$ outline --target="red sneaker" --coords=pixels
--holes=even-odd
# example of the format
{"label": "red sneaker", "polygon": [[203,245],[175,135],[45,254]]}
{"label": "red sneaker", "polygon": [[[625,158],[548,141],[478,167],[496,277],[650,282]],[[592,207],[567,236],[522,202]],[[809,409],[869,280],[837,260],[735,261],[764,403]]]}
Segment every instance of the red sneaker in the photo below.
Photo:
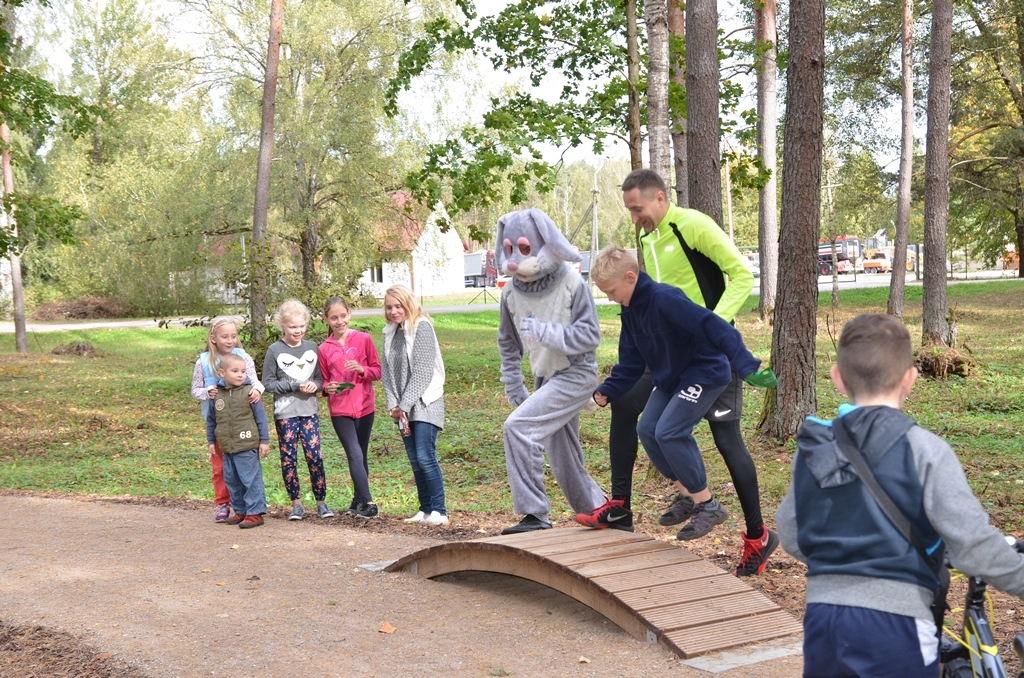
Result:
{"label": "red sneaker", "polygon": [[224,523],[230,525],[238,525],[246,519],[246,514],[235,513],[225,520]]}
{"label": "red sneaker", "polygon": [[264,517],[260,514],[253,514],[251,515],[247,515],[239,525],[240,529],[248,529],[260,526],[264,524]]}
{"label": "red sneaker", "polygon": [[575,521],[582,525],[596,529],[614,528],[632,531],[633,527],[632,512],[624,507],[624,501],[611,499],[590,513],[580,513],[575,516]]}
{"label": "red sneaker", "polygon": [[763,533],[761,538],[752,540],[747,538],[746,533],[741,533],[743,540],[743,549],[738,567],[734,570],[733,574],[738,577],[749,576],[763,573],[769,557],[779,545],[779,538],[777,534],[770,530],[766,526],[762,526]]}

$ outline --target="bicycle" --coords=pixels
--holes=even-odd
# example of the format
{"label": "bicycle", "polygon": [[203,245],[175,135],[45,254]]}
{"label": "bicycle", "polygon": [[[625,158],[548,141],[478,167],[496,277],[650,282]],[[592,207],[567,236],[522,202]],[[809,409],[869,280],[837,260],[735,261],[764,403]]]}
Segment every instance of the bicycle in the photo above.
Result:
{"label": "bicycle", "polygon": [[[997,644],[993,636],[986,611],[987,585],[980,577],[969,577],[964,609],[963,628],[960,635],[945,633],[940,638],[940,656],[943,667],[942,678],[1008,678]],[[1024,678],[1024,634],[1017,634],[1013,643],[1014,651],[1021,663],[1021,669],[1016,678]],[[1024,542],[1008,536],[1006,541],[1014,546],[1018,552],[1024,553]]]}

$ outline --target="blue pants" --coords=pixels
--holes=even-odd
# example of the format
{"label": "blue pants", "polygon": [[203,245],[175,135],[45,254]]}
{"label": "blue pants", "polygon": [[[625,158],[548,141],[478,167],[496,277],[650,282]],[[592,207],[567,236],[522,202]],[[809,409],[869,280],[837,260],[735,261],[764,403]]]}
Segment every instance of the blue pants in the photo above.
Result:
{"label": "blue pants", "polygon": [[813,603],[808,605],[804,619],[804,678],[939,678],[938,635],[934,622],[863,608]]}
{"label": "blue pants", "polygon": [[411,435],[402,438],[416,483],[419,503],[419,510],[429,515],[433,511],[446,515],[443,478],[436,454],[436,438],[439,428],[429,422],[410,421]]}
{"label": "blue pants", "polygon": [[267,510],[264,481],[258,450],[248,450],[243,452],[223,454],[223,469],[224,481],[228,489],[233,510],[239,515],[254,515],[265,514]]}
{"label": "blue pants", "polygon": [[637,427],[637,433],[653,465],[669,480],[680,482],[691,493],[698,493],[707,488],[706,471],[700,450],[692,434],[693,427],[702,419],[721,393],[728,387],[728,383],[715,385],[689,384],[685,383],[679,392],[667,392],[657,388],[652,391]]}

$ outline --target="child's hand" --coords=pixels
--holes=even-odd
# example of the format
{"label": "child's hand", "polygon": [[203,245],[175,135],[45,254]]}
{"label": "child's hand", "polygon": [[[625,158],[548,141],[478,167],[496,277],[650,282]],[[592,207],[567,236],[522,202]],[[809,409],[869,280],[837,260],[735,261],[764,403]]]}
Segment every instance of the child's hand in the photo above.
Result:
{"label": "child's hand", "polygon": [[345,365],[346,370],[358,372],[360,375],[365,374],[365,370],[357,361],[353,360],[347,360]]}
{"label": "child's hand", "polygon": [[212,443],[208,445],[208,460],[212,463],[213,458],[216,456],[216,445]]}
{"label": "child's hand", "polygon": [[217,386],[211,386],[207,391],[207,392],[209,399],[211,399],[215,398],[218,392],[218,390]]}
{"label": "child's hand", "polygon": [[317,387],[315,383],[310,381],[303,383],[300,387],[300,391],[309,394],[317,392]]}
{"label": "child's hand", "polygon": [[328,395],[332,395],[336,393],[338,389],[338,383],[333,381],[325,384],[324,388],[324,392]]}
{"label": "child's hand", "polygon": [[745,377],[745,382],[756,388],[773,388],[777,387],[778,383],[777,377],[771,368],[764,368]]}
{"label": "child's hand", "polygon": [[251,389],[249,394],[248,401],[250,404],[254,404],[260,401],[262,395],[259,391],[255,389]]}
{"label": "child's hand", "polygon": [[260,458],[264,458],[268,457],[270,449],[269,443],[260,443],[258,451]]}
{"label": "child's hand", "polygon": [[596,390],[593,395],[593,399],[599,407],[604,407],[608,404],[608,400],[607,396],[602,393]]}

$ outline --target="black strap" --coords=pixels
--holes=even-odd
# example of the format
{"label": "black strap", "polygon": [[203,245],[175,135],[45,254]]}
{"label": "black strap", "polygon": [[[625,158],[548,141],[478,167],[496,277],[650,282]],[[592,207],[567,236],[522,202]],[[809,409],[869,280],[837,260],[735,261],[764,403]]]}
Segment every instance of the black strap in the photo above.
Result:
{"label": "black strap", "polygon": [[[938,577],[938,570],[934,559],[928,553],[921,540],[904,514],[879,484],[865,459],[851,438],[841,418],[837,418],[833,423],[833,427],[837,441],[851,463],[858,476],[890,521],[915,548],[933,573]],[[944,568],[944,563],[938,566]]]}

